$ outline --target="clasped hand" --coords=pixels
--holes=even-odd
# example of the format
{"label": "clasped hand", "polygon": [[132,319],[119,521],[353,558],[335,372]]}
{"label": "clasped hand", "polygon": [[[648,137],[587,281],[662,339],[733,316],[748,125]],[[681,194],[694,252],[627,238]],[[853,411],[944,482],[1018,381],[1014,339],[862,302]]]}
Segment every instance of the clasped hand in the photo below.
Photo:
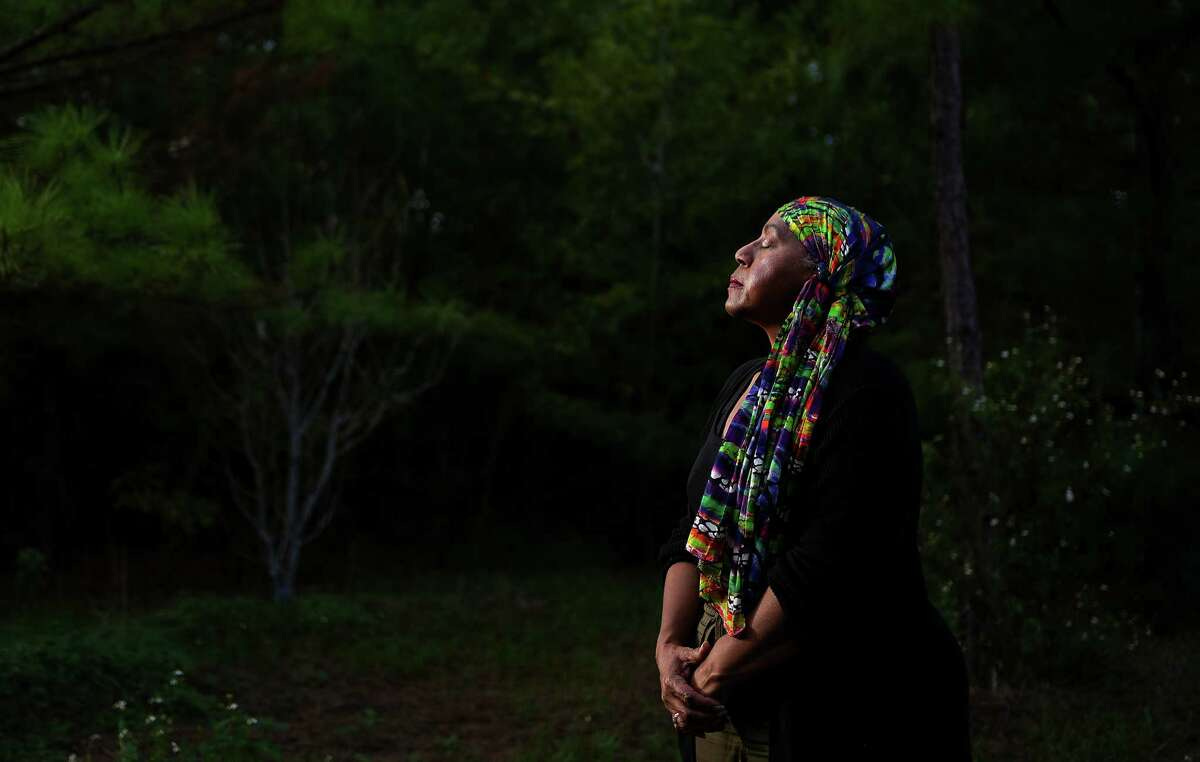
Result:
{"label": "clasped hand", "polygon": [[662,643],[655,654],[660,676],[661,698],[669,714],[673,717],[678,713],[674,723],[677,731],[702,736],[707,731],[719,731],[725,726],[728,716],[722,701],[722,690],[705,660],[712,648],[712,644],[706,641],[696,648],[670,643]]}

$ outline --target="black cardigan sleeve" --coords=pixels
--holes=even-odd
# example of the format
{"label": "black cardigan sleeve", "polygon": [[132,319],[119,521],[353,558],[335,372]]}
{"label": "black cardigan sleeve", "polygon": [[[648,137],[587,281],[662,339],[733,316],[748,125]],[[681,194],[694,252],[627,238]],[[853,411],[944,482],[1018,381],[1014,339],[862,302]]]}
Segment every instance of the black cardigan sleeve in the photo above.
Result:
{"label": "black cardigan sleeve", "polygon": [[914,552],[921,477],[920,446],[915,404],[908,386],[897,384],[870,384],[854,390],[817,426],[809,459],[800,475],[802,482],[794,508],[803,518],[790,517],[799,534],[768,568],[768,583],[784,612],[784,630],[793,638],[813,629],[812,622],[822,622],[820,629],[827,629],[831,621],[858,622],[871,611],[877,615],[904,593],[909,552]]}

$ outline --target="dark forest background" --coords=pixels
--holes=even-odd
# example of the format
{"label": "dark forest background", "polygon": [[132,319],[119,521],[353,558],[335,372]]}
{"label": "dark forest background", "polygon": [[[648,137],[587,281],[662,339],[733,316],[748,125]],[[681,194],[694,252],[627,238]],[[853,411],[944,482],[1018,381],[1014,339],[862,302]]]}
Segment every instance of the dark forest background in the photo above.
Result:
{"label": "dark forest background", "polygon": [[[354,631],[381,611],[338,619],[354,593],[425,596],[445,583],[458,596],[422,602],[455,632],[481,626],[466,613],[490,606],[514,612],[504,632],[568,626],[579,579],[642,613],[622,669],[640,669],[637,698],[649,716],[657,699],[650,659],[661,591],[651,560],[685,506],[684,485],[712,400],[732,367],[769,349],[761,331],[722,310],[733,254],[783,201],[805,194],[834,196],[881,221],[896,245],[899,303],[873,344],[903,367],[917,395],[927,456],[921,538],[931,596],[961,638],[971,665],[980,758],[1178,759],[1196,753],[1194,677],[1200,568],[1196,488],[1198,325],[1197,37],[1200,8],[1189,2],[788,2],[433,0],[418,2],[7,2],[0,19],[0,412],[6,424],[0,570],[9,619],[2,698],[63,723],[34,733],[14,708],[2,737],[23,750],[73,748],[125,711],[108,708],[158,664],[73,642],[67,668],[49,643],[99,617],[128,623],[185,603],[199,622],[276,622],[272,607],[313,605]],[[533,736],[446,730],[411,746],[371,708],[362,733],[382,732],[411,753],[359,751],[360,758],[660,758],[674,747],[669,727],[636,711],[598,736],[556,725]],[[1117,731],[1012,714],[1037,686],[1093,685],[1097,673],[1120,674],[1133,698],[1044,702]],[[293,641],[325,653],[348,636],[317,634],[286,619],[265,628],[251,658],[208,630],[192,644],[214,664],[251,664]],[[398,650],[389,665],[431,691],[459,641],[446,634],[443,651]],[[1116,665],[1159,637],[1164,645],[1137,685]],[[390,625],[417,638],[408,598]],[[417,728],[449,722],[435,700]],[[598,720],[620,693],[594,697]],[[305,749],[348,749],[323,736]],[[510,651],[491,666],[524,664]],[[1090,743],[1121,751],[1089,757]]]}

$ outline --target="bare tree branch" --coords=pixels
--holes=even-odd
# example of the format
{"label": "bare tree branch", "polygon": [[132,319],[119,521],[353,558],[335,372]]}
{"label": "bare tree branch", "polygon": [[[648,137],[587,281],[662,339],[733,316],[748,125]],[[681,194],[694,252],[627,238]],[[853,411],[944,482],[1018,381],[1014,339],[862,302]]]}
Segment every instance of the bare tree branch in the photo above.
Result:
{"label": "bare tree branch", "polygon": [[[245,20],[277,11],[283,6],[281,0],[272,0],[262,5],[253,7],[243,11],[181,29],[177,29],[111,44],[47,56],[42,58],[17,64],[0,69],[0,79],[11,77],[18,73],[74,61],[109,56],[165,42],[176,41],[216,30]],[[80,22],[82,18],[57,31],[61,34]],[[32,47],[25,41],[16,44],[23,46],[22,50]],[[44,35],[36,44],[44,43],[51,35]],[[88,14],[95,12],[104,3],[98,3]]]}
{"label": "bare tree branch", "polygon": [[105,3],[97,2],[82,7],[56,22],[44,26],[30,35],[0,50],[0,63],[17,57],[25,51],[38,45],[51,38],[65,33],[99,10]]}

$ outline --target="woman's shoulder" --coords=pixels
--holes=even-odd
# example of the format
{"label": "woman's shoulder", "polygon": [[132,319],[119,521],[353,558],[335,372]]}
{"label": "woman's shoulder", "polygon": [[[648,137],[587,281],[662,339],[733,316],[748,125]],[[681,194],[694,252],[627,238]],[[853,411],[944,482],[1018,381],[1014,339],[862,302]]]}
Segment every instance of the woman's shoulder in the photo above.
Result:
{"label": "woman's shoulder", "polygon": [[848,344],[841,360],[835,368],[827,389],[826,409],[831,410],[846,400],[863,394],[880,395],[892,395],[912,401],[913,394],[907,377],[896,361],[890,356],[872,346],[866,336]]}

